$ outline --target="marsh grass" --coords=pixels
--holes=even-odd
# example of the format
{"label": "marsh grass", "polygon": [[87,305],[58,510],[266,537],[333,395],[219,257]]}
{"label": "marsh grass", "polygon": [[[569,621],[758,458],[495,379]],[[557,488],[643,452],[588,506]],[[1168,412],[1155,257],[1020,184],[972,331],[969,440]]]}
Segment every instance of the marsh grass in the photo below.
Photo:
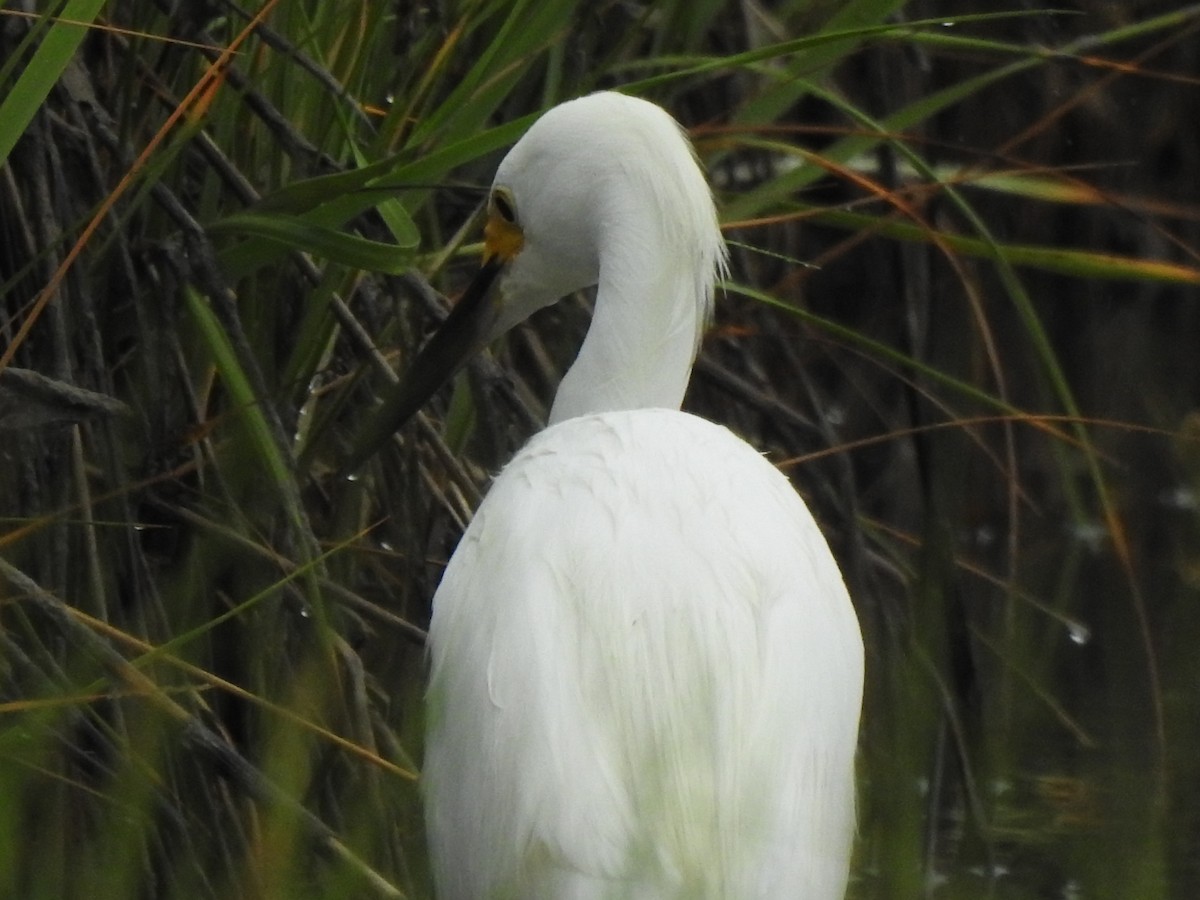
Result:
{"label": "marsh grass", "polygon": [[869,649],[854,897],[1189,897],[1200,891],[1197,697],[1198,291],[1200,8],[1156,3],[997,13],[983,4],[848,2],[578,4],[550,2],[180,4],[70,2],[5,5],[0,16],[0,459],[0,897],[426,897],[428,890],[418,792],[424,633],[433,586],[487,478],[533,430],[587,320],[584,300],[542,312],[400,434],[380,442],[354,481],[336,476],[363,421],[474,265],[474,216],[497,157],[548,104],[595,88],[619,86],[660,101],[688,125],[716,186],[733,252],[733,269],[686,405],[733,427],[793,475],[829,535],[855,597]]}

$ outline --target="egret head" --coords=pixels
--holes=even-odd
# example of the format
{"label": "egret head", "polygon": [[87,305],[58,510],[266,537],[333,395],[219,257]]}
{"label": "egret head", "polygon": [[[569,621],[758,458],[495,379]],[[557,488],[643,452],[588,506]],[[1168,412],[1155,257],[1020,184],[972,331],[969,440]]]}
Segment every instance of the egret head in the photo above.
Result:
{"label": "egret head", "polygon": [[725,252],[710,191],[689,142],[676,121],[652,102],[603,91],[558,105],[540,117],[502,160],[489,193],[483,265],[444,324],[415,359],[408,375],[379,416],[387,434],[404,422],[472,355],[539,309],[571,293],[598,284],[605,266],[661,270],[665,260],[684,278],[694,278],[699,320],[707,320],[717,271],[724,264]]}
{"label": "egret head", "polygon": [[711,297],[711,281],[724,250],[711,194],[688,141],[675,120],[652,102],[604,91],[561,104],[542,116],[504,158],[494,178],[485,233],[486,256],[504,260],[498,279],[499,333],[568,293],[597,284],[602,266],[646,258],[656,271],[663,268],[664,258],[680,259],[686,269],[703,272],[708,281],[705,302]]}

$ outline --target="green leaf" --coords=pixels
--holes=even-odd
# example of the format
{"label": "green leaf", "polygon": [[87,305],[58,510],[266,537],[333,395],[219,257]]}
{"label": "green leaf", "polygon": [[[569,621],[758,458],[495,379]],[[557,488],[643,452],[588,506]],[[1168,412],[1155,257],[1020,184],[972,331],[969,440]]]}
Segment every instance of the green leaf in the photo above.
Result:
{"label": "green leaf", "polygon": [[[79,45],[87,34],[89,25],[99,13],[105,0],[70,0],[49,29],[45,38],[20,76],[12,90],[0,104],[0,165],[5,162],[13,147],[25,131],[36,112],[71,61]],[[20,56],[16,55],[4,67],[6,76],[9,66]]]}
{"label": "green leaf", "polygon": [[835,209],[815,209],[805,214],[806,220],[857,232],[866,230],[883,236],[906,241],[927,242],[937,241],[959,253],[992,260],[1006,260],[1009,264],[1080,277],[1110,280],[1123,280],[1194,285],[1200,284],[1200,269],[1178,263],[1123,256],[1078,249],[1001,243],[943,231],[933,231],[910,222]]}
{"label": "green leaf", "polygon": [[[303,221],[309,229],[329,231],[374,206],[382,205],[399,191],[407,191],[402,218],[394,217],[394,210],[381,211],[402,249],[415,250],[420,236],[409,211],[420,209],[429,193],[429,186],[444,178],[450,170],[514,143],[538,115],[530,114],[466,138],[408,162],[399,154],[356,170],[297,181],[264,198],[250,210],[214,224],[213,229],[228,228],[231,220],[243,220],[247,217],[297,219],[295,214],[304,212]],[[252,271],[276,259],[282,251],[304,243],[287,237],[280,241],[275,235],[238,229],[254,237],[221,257],[234,274]],[[414,255],[410,253],[404,256],[406,270]],[[358,265],[378,271],[393,271],[388,268]],[[276,224],[267,228],[272,233],[281,227]],[[312,247],[312,252],[336,259]]]}
{"label": "green leaf", "polygon": [[[413,241],[409,246],[386,244],[336,230],[300,217],[276,213],[268,214],[248,212],[232,215],[209,226],[210,232],[240,234],[260,238],[287,249],[311,253],[334,262],[360,269],[396,274],[406,271],[412,263],[416,241],[415,225],[411,230]],[[271,260],[253,254],[254,248],[243,244],[223,253],[222,259],[232,270],[242,272],[251,271]]]}
{"label": "green leaf", "polygon": [[189,287],[183,291],[188,310],[196,324],[211,354],[216,369],[229,392],[240,417],[246,426],[251,442],[276,484],[282,484],[292,479],[289,466],[280,447],[276,443],[249,378],[239,362],[233,345],[216,315],[198,292]]}

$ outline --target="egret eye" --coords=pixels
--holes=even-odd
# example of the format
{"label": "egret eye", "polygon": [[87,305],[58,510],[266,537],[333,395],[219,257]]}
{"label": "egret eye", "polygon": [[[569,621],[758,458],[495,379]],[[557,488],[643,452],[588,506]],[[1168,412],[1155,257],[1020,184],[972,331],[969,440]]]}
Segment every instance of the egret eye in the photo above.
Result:
{"label": "egret eye", "polygon": [[491,197],[491,201],[493,208],[503,220],[509,223],[515,224],[516,220],[516,215],[511,198],[501,191],[494,191]]}

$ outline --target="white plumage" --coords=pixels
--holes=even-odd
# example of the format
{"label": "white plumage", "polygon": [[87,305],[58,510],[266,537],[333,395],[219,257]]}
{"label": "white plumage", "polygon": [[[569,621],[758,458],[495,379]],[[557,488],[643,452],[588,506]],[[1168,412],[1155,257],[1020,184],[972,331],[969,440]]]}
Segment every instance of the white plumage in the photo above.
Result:
{"label": "white plumage", "polygon": [[[685,138],[668,114],[644,101],[604,92],[560,105],[543,116],[505,158],[497,173],[487,234],[488,259],[469,303],[444,326],[453,333],[468,329],[472,349],[568,292],[597,283],[594,319],[577,360],[557,393],[550,422],[498,476],[465,534],[434,597],[424,787],[436,888],[441,898],[788,898],[830,900],[844,896],[854,824],[854,759],[862,685],[862,642],[854,612],[835,562],[806,507],[782,475],[729,430],[678,411],[725,251],[709,192]],[[438,335],[417,362],[424,395],[451,366],[466,344]]]}

